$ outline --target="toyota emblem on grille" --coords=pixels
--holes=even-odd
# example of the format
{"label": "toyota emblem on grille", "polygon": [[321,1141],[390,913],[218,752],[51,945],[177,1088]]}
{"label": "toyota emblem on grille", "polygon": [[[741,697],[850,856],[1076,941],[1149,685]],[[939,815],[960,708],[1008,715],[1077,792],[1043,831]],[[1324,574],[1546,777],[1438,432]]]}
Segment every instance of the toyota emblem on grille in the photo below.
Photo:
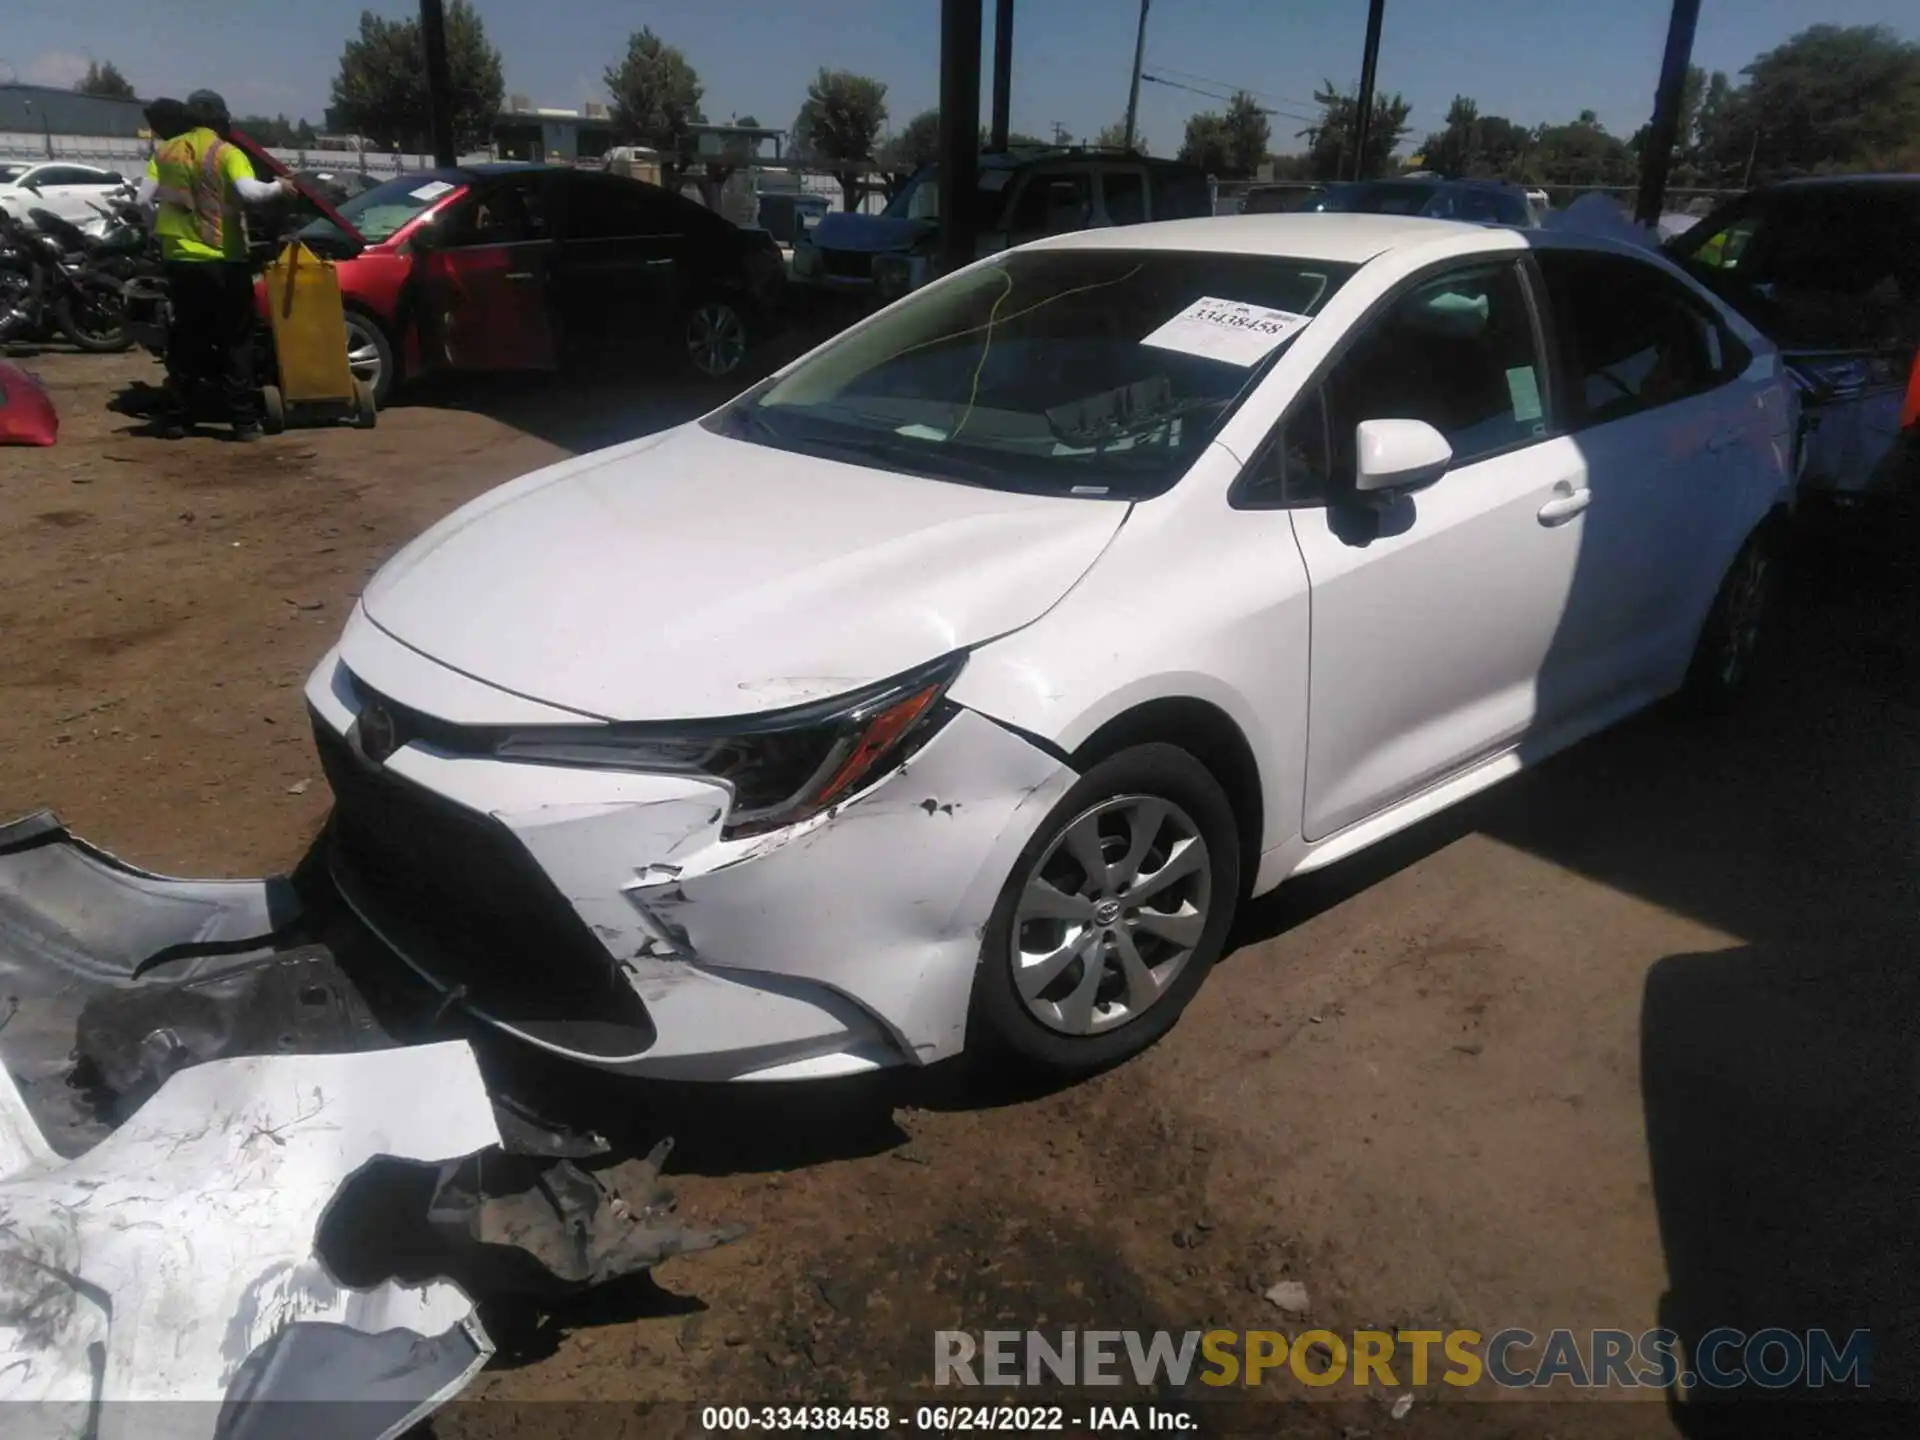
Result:
{"label": "toyota emblem on grille", "polygon": [[359,748],[367,760],[380,765],[398,748],[395,722],[390,712],[379,701],[370,701],[359,713],[357,728]]}

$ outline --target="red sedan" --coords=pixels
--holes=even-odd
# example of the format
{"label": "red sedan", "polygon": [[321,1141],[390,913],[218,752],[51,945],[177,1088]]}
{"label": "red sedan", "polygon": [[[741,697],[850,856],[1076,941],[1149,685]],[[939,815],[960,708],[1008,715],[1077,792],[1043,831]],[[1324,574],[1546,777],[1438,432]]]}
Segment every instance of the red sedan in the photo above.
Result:
{"label": "red sedan", "polygon": [[[694,373],[718,379],[739,370],[752,343],[766,334],[776,319],[784,272],[777,245],[765,231],[737,227],[702,206],[654,185],[601,173],[553,167],[499,164],[426,171],[389,180],[342,203],[338,212],[359,233],[351,237],[323,218],[302,229],[302,240],[336,260],[346,311],[351,367],[383,404],[395,385],[427,372],[542,369],[663,347]],[[265,316],[264,284],[255,297]]]}

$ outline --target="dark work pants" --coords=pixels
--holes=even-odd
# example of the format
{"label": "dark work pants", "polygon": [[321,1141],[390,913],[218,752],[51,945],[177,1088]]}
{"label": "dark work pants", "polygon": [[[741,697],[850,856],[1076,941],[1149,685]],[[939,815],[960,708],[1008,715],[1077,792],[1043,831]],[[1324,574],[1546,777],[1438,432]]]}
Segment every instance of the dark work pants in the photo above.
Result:
{"label": "dark work pants", "polygon": [[196,262],[174,261],[165,265],[173,317],[168,339],[167,367],[182,418],[190,418],[196,390],[203,384],[218,388],[225,417],[237,425],[259,422],[259,397],[254,372],[254,286],[250,266],[243,262],[206,261]]}

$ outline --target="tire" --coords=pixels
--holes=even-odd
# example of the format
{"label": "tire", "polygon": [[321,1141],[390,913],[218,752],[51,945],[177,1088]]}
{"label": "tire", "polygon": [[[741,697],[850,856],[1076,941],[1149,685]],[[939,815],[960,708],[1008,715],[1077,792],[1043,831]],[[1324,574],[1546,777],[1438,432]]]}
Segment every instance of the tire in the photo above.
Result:
{"label": "tire", "polygon": [[277,385],[270,384],[262,386],[262,421],[265,432],[269,434],[278,434],[283,432],[286,426],[286,412],[283,394]]}
{"label": "tire", "polygon": [[[1000,1057],[1028,1070],[1069,1077],[1097,1072],[1147,1049],[1175,1023],[1223,949],[1241,888],[1238,828],[1229,801],[1216,778],[1194,757],[1173,745],[1156,743],[1126,749],[1090,769],[1053,808],[1022,852],[985,928],[969,1018],[968,1050]],[[1104,884],[1075,855],[1077,839],[1097,837],[1110,870],[1122,871],[1136,846],[1148,846],[1132,881],[1113,873]],[[1141,885],[1152,887],[1140,906],[1129,908],[1124,896]],[[1130,973],[1119,948],[1128,943],[1142,963]],[[1178,857],[1192,854],[1198,843],[1197,865],[1185,870]],[[1098,957],[1099,972],[1088,970],[1086,957]]]}
{"label": "tire", "polygon": [[62,292],[54,301],[53,314],[61,332],[80,349],[92,353],[120,353],[131,347],[133,340],[127,329],[124,299],[116,288],[103,284],[82,282],[87,288],[87,305],[76,307],[74,291]]}
{"label": "tire", "polygon": [[377,408],[385,408],[392,393],[397,377],[393,345],[381,324],[369,315],[348,307],[345,311],[349,365],[356,381],[365,381],[370,385]]}
{"label": "tire", "polygon": [[1721,716],[1733,710],[1748,686],[1764,637],[1764,622],[1772,602],[1778,568],[1777,530],[1771,519],[1755,530],[1738,552],[1722,580],[1696,643],[1682,694],[1689,708],[1703,715]]}
{"label": "tire", "polygon": [[739,372],[745,362],[752,334],[745,309],[733,300],[719,296],[709,296],[694,302],[687,310],[677,331],[679,361],[695,376],[705,379],[725,379]]}

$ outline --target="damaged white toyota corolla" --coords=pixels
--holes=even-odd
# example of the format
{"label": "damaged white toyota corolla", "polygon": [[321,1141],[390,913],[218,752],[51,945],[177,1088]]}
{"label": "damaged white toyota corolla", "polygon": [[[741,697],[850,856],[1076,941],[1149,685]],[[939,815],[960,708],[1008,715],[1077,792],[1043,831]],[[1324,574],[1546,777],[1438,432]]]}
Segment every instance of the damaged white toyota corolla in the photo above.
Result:
{"label": "damaged white toyota corolla", "polygon": [[1604,241],[1390,217],[1311,215],[1180,222],[1066,236],[990,258],[885,309],[701,421],[541,471],[483,497],[421,536],[381,571],[307,690],[335,800],[329,863],[346,900],[418,973],[478,1016],[545,1049],[614,1071],[697,1079],[808,1078],[940,1059],[977,1045],[1065,1072],[1099,1067],[1144,1047],[1173,1023],[1221,951],[1239,901],[1359,849],[1674,690],[1726,701],[1746,678],[1768,589],[1770,541],[1789,492],[1792,400],[1767,340],[1658,257]]}

